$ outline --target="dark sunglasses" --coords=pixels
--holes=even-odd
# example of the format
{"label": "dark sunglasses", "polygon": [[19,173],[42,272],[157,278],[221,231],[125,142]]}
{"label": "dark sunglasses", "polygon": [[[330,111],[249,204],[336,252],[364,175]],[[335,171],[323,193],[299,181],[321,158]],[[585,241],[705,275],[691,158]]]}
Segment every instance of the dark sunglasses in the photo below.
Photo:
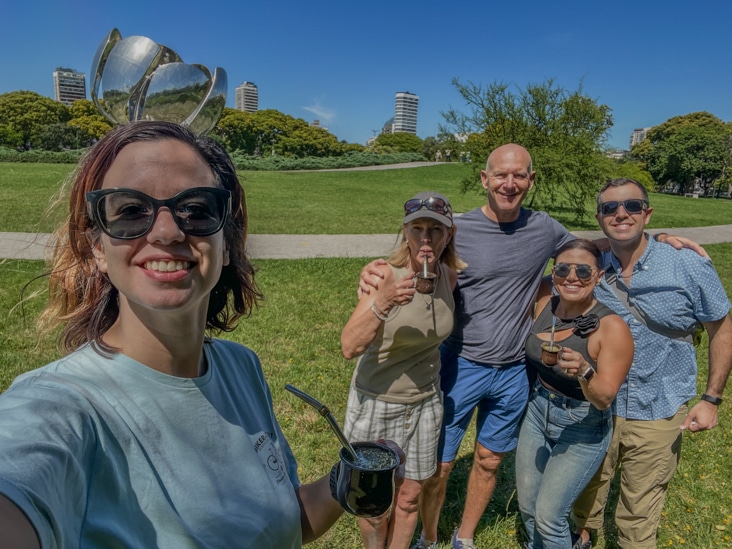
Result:
{"label": "dark sunglasses", "polygon": [[118,239],[134,239],[144,236],[152,229],[160,208],[165,207],[169,209],[178,227],[187,235],[202,237],[211,235],[221,230],[231,210],[231,191],[218,188],[198,187],[185,190],[170,198],[163,200],[153,198],[142,192],[133,189],[113,188],[86,192],[89,215],[97,227],[109,236]]}
{"label": "dark sunglasses", "polygon": [[605,215],[612,215],[616,213],[621,204],[628,214],[638,214],[645,210],[649,205],[648,201],[641,199],[630,199],[623,201],[610,201],[604,202],[598,205],[598,213]]}
{"label": "dark sunglasses", "polygon": [[572,268],[574,268],[577,278],[581,280],[588,280],[592,277],[594,270],[589,264],[577,264],[559,263],[554,265],[552,271],[554,275],[560,278],[566,278],[570,273]]}
{"label": "dark sunglasses", "polygon": [[410,214],[418,211],[424,207],[431,211],[435,212],[442,215],[450,215],[452,211],[450,205],[444,200],[440,198],[432,197],[425,200],[421,199],[409,199],[404,205],[405,214]]}

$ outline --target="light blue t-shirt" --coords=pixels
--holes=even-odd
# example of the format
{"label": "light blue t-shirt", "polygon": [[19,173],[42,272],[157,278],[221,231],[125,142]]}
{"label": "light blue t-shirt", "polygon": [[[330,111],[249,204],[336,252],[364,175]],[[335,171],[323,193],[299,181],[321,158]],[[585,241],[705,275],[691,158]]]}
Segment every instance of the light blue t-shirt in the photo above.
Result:
{"label": "light blue t-shirt", "polygon": [[300,512],[294,489],[299,485],[296,462],[274,416],[270,393],[255,353],[239,344],[213,339],[203,346],[209,367],[205,375],[191,380],[163,374],[120,354],[106,358],[85,347],[52,364],[20,376],[0,398],[0,491],[22,509],[37,530],[43,548],[218,548],[249,547],[280,549],[301,547]]}
{"label": "light blue t-shirt", "polygon": [[[673,416],[682,404],[697,396],[696,380],[697,376],[696,350],[690,342],[657,333],[635,318],[607,283],[607,278],[621,272],[620,263],[610,251],[603,254],[605,278],[596,288],[595,296],[624,319],[629,326],[635,342],[634,358],[631,368],[617,395],[614,406],[614,414],[624,418],[642,420],[657,420]],[[634,267],[629,289],[629,300],[645,313],[651,323],[679,332],[692,331],[699,322],[712,322],[722,318],[730,311],[730,302],[711,261],[688,249],[678,250],[649,238],[647,248]],[[622,278],[618,278],[617,285],[623,290],[627,288],[623,283]]]}

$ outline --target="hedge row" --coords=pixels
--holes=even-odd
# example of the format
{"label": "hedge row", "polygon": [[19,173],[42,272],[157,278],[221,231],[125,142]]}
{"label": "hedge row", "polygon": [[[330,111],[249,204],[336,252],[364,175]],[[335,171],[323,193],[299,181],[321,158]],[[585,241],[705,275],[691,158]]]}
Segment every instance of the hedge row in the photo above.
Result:
{"label": "hedge row", "polygon": [[[332,169],[414,162],[426,160],[420,153],[394,153],[382,154],[357,152],[337,157],[320,157],[290,158],[279,156],[255,157],[238,154],[236,150],[231,156],[237,169],[243,171],[264,170],[268,171]],[[35,150],[21,152],[0,146],[0,162],[49,163],[76,164],[85,150],[64,151],[60,152]]]}

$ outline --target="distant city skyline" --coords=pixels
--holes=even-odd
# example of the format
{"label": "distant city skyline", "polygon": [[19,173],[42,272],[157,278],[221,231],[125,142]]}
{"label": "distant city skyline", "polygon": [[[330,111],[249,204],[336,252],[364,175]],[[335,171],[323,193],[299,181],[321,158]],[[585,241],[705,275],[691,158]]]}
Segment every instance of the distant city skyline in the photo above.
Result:
{"label": "distant city skyline", "polygon": [[[519,10],[526,15],[526,28],[517,29],[509,23],[521,17],[513,3],[423,1],[417,10],[409,4],[372,0],[366,10],[360,5],[327,0],[314,4],[291,1],[244,3],[225,0],[210,7],[184,0],[125,0],[124,9],[88,0],[77,0],[72,10],[62,3],[41,0],[37,2],[4,2],[0,23],[0,93],[26,89],[53,98],[52,71],[60,65],[87,73],[100,42],[112,28],[118,28],[123,37],[142,34],[177,51],[186,62],[225,68],[229,82],[227,106],[235,107],[235,87],[244,81],[254,81],[260,90],[259,109],[275,109],[305,121],[317,120],[340,140],[363,144],[394,110],[394,91],[409,90],[419,94],[418,137],[436,136],[445,120],[441,113],[453,110],[469,114],[470,109],[453,84],[455,77],[460,84],[486,87],[494,83],[505,83],[512,91],[553,78],[555,85],[571,91],[581,88],[583,94],[612,109],[614,124],[607,141],[610,148],[627,149],[633,129],[656,126],[675,116],[705,110],[725,121],[732,121],[732,71],[727,70],[732,43],[728,25],[732,17],[732,2],[708,0],[700,7],[681,0],[617,0],[611,5],[527,0]],[[511,39],[499,36],[497,29],[511,33]]]}
{"label": "distant city skyline", "polygon": [[[404,132],[416,135],[419,96],[408,91],[395,93],[395,113],[382,128],[381,133],[389,133]],[[55,95],[54,99],[68,105],[76,99],[86,99],[85,74],[68,68],[58,68],[53,74]],[[245,81],[235,88],[235,109],[251,113],[258,111],[258,87],[252,82]],[[628,148],[615,148],[615,150],[628,151],[635,145],[643,141],[652,127],[634,128],[631,133]],[[308,124],[315,127],[322,127],[319,119],[314,119]],[[371,130],[375,134],[366,140],[366,144],[373,142],[376,136],[377,130]],[[611,150],[610,154],[621,158]]]}

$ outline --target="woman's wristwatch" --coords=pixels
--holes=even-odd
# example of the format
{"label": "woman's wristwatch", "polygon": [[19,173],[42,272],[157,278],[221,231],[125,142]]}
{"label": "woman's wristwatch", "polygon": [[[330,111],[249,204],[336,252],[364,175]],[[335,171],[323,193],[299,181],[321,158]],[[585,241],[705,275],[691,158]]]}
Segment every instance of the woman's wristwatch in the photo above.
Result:
{"label": "woman's wristwatch", "polygon": [[596,371],[589,363],[586,363],[587,367],[585,371],[582,373],[577,375],[578,378],[587,382],[589,382],[591,378],[595,375]]}

